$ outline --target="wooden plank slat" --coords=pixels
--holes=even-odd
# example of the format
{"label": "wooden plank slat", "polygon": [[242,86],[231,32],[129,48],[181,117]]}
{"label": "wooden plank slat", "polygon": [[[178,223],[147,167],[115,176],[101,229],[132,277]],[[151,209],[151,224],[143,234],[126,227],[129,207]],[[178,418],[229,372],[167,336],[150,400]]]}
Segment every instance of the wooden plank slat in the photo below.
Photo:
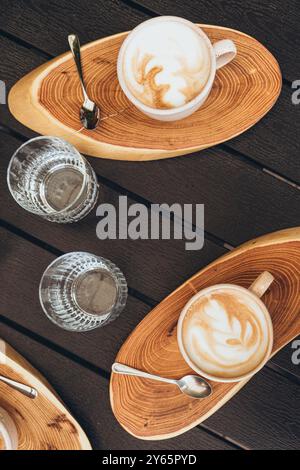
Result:
{"label": "wooden plank slat", "polygon": [[281,229],[299,225],[300,219],[299,209],[300,191],[275,178],[255,167],[249,166],[226,151],[219,148],[205,150],[199,154],[156,162],[143,163],[129,162],[115,162],[113,167],[109,161],[92,160],[93,167],[105,177],[113,180],[123,187],[128,187],[137,194],[154,203],[165,202],[171,204],[175,202],[186,203],[205,203],[205,230],[234,246],[261,235]]}
{"label": "wooden plank slat", "polygon": [[[262,389],[260,373],[254,377],[238,395],[234,397],[224,406],[221,420],[219,414],[217,413],[206,421],[206,424],[210,426],[217,426],[218,431],[222,432],[224,436],[229,435],[233,438],[239,439],[239,442],[246,443],[251,448],[257,449],[276,450],[298,449],[300,440],[300,416],[299,409],[300,389],[299,385],[287,383],[285,378],[278,375],[269,370],[264,370],[264,384]],[[252,400],[258,400],[257,406]],[[287,434],[289,434],[289,440],[286,441]]]}
{"label": "wooden plank slat", "polygon": [[[0,64],[0,71],[1,79],[5,82],[7,96],[17,77],[28,71],[28,72],[45,61],[45,58],[39,55],[35,52],[23,47],[12,41],[0,35],[0,46],[3,51],[4,57]],[[17,121],[11,114],[6,103],[6,105],[0,105],[0,124],[8,126],[15,131],[20,132],[29,138],[37,134],[28,129]]]}
{"label": "wooden plank slat", "polygon": [[[110,408],[108,392],[108,384],[105,379],[72,361],[5,325],[0,324],[0,335],[35,366],[49,381],[53,385],[67,405],[72,411],[90,438],[94,449],[119,450],[138,449],[161,450],[166,448],[166,443],[148,443],[133,438],[120,427],[114,418]],[[235,448],[228,443],[211,435],[203,430],[198,428],[187,435],[168,442],[167,449],[174,450],[179,448],[190,449],[202,449],[231,450]]]}
{"label": "wooden plank slat", "polygon": [[58,55],[68,50],[68,43],[67,38],[68,34],[75,33],[79,35],[82,44],[103,37],[132,29],[132,28],[149,17],[145,14],[133,9],[119,0],[108,0],[95,2],[94,0],[74,0],[70,2],[66,0],[40,0],[36,2],[25,0],[1,0],[0,29],[15,36],[52,55]]}
{"label": "wooden plank slat", "polygon": [[[141,319],[140,304],[130,304],[117,320],[106,327],[84,334],[70,333],[60,329],[50,323],[43,314],[39,304],[37,292],[41,272],[52,256],[45,251],[16,236],[1,230],[0,235],[3,247],[0,253],[0,282],[3,287],[3,294],[0,301],[0,314],[26,328],[97,366],[109,369],[117,351],[135,323]],[[295,423],[299,424],[297,402],[299,398],[299,385],[265,368],[254,378],[255,387],[248,385],[238,395],[231,408],[231,401],[218,413],[212,425],[209,418],[205,423],[208,428],[227,436],[247,448],[269,446],[273,448],[295,448],[298,437],[298,428]],[[55,380],[56,368],[50,376],[32,357],[28,356],[32,363],[38,367],[55,387],[65,401],[72,406],[72,401],[65,398],[64,393],[69,394],[72,386],[66,378],[65,389],[60,387]],[[91,389],[80,396],[84,397],[88,394],[89,403],[100,395],[91,384]],[[32,352],[31,338],[24,349],[24,355]],[[51,353],[45,359],[45,365],[51,364]],[[80,422],[90,438],[88,427],[80,419]],[[108,407],[101,402],[98,406],[104,412]],[[84,410],[81,409],[75,417],[83,416]],[[234,433],[231,432],[231,424],[234,420]],[[260,415],[261,425],[256,426]],[[272,390],[272,400],[270,400],[270,390]],[[250,386],[250,395],[246,392]],[[247,433],[247,429],[251,429],[251,434]],[[274,412],[274,407],[281,412]],[[239,441],[239,433],[243,439]],[[4,338],[9,342],[9,336]],[[242,395],[241,406],[239,400]],[[76,414],[76,409],[71,408]]]}
{"label": "wooden plank slat", "polygon": [[296,50],[300,43],[299,30],[299,4],[297,0],[288,0],[286,3],[279,0],[271,0],[264,2],[257,0],[246,1],[236,0],[212,3],[208,0],[194,1],[196,0],[186,0],[182,2],[178,0],[135,0],[136,4],[144,6],[158,14],[182,16],[192,21],[210,24],[216,24],[232,28],[239,29],[246,33],[254,36],[267,47],[268,47],[279,61],[281,65],[284,77],[292,82],[298,75],[297,64],[300,59],[299,51]]}
{"label": "wooden plank slat", "polygon": [[[107,1],[104,6],[89,0],[88,7],[83,9],[81,0],[72,3],[55,1],[55,5],[49,13],[49,5],[44,1],[34,5],[30,2],[19,2],[15,1],[6,4],[0,19],[4,17],[2,27],[18,37],[36,45],[49,54],[56,55],[67,50],[66,35],[66,9],[71,23],[70,28],[81,36],[83,43],[121,31],[130,29],[148,17],[145,13],[140,12],[130,9],[119,1],[111,1],[112,16]],[[297,106],[293,105],[291,99],[292,90],[286,85],[283,90],[278,102],[272,111],[251,130],[229,142],[230,147],[249,156],[260,164],[300,184],[300,162],[298,157],[299,147],[295,136],[300,125]],[[1,48],[3,56],[0,66],[1,75],[8,83],[9,87],[28,72],[45,61],[44,57],[33,51],[20,46],[10,45],[8,40],[0,37]],[[203,22],[218,23],[218,18],[215,8],[204,8],[201,1],[196,7],[204,12]],[[256,24],[247,21],[247,28],[241,28],[239,15],[237,25],[233,25],[229,22],[221,19],[219,23],[235,27],[251,34],[260,41],[260,36],[251,30]],[[297,63],[294,55],[298,53],[294,43],[295,39],[284,32],[288,30],[288,21],[285,27],[280,30],[288,44],[287,35],[293,42],[293,48],[286,47],[286,52],[290,51],[293,57],[293,64]],[[279,0],[273,1],[273,5],[270,9],[274,12],[282,7]],[[14,128],[23,128],[11,118],[6,117],[6,121],[10,123]],[[172,2],[171,12],[175,13],[181,2]],[[256,15],[265,10],[265,6],[260,2]],[[194,11],[194,2],[189,2],[191,16]],[[196,21],[202,21],[201,14],[195,13]],[[296,14],[289,14],[290,19],[296,19]],[[269,41],[262,41],[267,47]],[[225,9],[230,11],[230,3]],[[208,11],[212,17],[206,17]],[[243,14],[247,15],[243,6]],[[293,80],[297,78],[296,71]],[[276,34],[277,39],[282,36]],[[20,8],[23,12],[20,17]],[[276,57],[277,53],[272,50]]]}
{"label": "wooden plank slat", "polygon": [[[208,0],[201,1],[187,0],[183,3],[179,0],[136,0],[129,5],[119,0],[114,0],[95,2],[91,0],[73,0],[71,4],[65,0],[59,0],[32,2],[25,0],[1,0],[1,9],[0,28],[54,55],[60,54],[66,47],[66,35],[72,32],[76,32],[81,35],[84,42],[88,42],[97,38],[127,30],[152,16],[163,14],[182,16],[197,23],[214,24],[240,30],[255,37],[269,48],[281,63],[284,76],[290,81],[294,80],[298,73],[297,62],[300,58],[298,47],[299,43],[299,6],[297,0],[290,0],[286,3],[276,0],[272,0],[263,3],[258,0],[245,1],[235,0],[228,2],[216,2],[212,5]],[[133,3],[148,7],[152,12],[140,11],[133,7]]]}
{"label": "wooden plank slat", "polygon": [[299,112],[299,107],[292,104],[291,96],[292,94],[290,87],[284,85],[280,96],[276,104],[268,114],[255,126],[226,144],[229,150],[233,149],[247,156],[265,168],[269,169],[285,177],[293,182],[300,184],[300,170],[299,147],[299,142],[296,136],[298,132]]}

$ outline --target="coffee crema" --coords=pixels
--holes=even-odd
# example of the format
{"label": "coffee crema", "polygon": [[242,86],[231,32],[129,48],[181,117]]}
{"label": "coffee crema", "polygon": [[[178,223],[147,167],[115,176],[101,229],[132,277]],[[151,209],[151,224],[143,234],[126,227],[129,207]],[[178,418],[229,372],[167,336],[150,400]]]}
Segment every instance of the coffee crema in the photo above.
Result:
{"label": "coffee crema", "polygon": [[215,377],[232,378],[243,376],[250,373],[262,363],[268,351],[270,339],[269,328],[266,317],[260,305],[247,292],[231,287],[227,287],[205,294],[196,300],[189,308],[183,321],[182,332],[182,340],[186,352],[192,362],[205,373]]}
{"label": "coffee crema", "polygon": [[144,104],[153,108],[162,109],[176,108],[184,105],[200,94],[208,81],[210,75],[211,65],[210,50],[203,37],[189,25],[174,19],[168,19],[164,21],[151,21],[147,23],[133,36],[126,49],[122,66],[126,85],[133,95]]}

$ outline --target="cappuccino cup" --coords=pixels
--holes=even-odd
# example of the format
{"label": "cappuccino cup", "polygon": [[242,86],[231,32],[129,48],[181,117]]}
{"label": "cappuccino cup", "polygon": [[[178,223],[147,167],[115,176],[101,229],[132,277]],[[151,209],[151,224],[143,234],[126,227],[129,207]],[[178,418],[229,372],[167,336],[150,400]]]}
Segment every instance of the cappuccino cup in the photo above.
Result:
{"label": "cappuccino cup", "polygon": [[16,427],[12,419],[5,409],[0,407],[0,450],[16,450],[18,447],[18,436]]}
{"label": "cappuccino cup", "polygon": [[270,357],[273,345],[273,328],[270,315],[265,305],[260,299],[274,280],[273,276],[267,271],[261,274],[248,289],[232,284],[220,284],[203,289],[190,299],[180,314],[177,330],[178,343],[181,354],[189,366],[200,375],[217,382],[236,382],[248,379],[256,373],[263,367]]}
{"label": "cappuccino cup", "polygon": [[189,21],[179,17],[171,16],[161,16],[143,22],[128,34],[120,49],[117,64],[117,72],[120,85],[127,98],[141,111],[153,119],[164,121],[173,121],[185,118],[195,112],[205,102],[211,91],[217,70],[233,60],[237,52],[235,44],[230,40],[222,40],[212,44],[201,28]]}

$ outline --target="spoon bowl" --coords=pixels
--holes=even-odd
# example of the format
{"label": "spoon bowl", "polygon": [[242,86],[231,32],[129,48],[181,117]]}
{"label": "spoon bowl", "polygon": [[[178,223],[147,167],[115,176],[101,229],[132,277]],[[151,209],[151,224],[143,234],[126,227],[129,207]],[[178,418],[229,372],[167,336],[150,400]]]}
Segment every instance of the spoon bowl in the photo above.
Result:
{"label": "spoon bowl", "polygon": [[82,124],[86,129],[90,129],[91,130],[96,128],[98,124],[100,117],[100,111],[96,104],[92,102],[91,102],[93,106],[91,110],[84,104],[80,109],[80,120]]}
{"label": "spoon bowl", "polygon": [[181,391],[187,395],[194,398],[204,398],[210,396],[212,392],[212,388],[211,387],[206,380],[199,376],[193,375],[188,375],[177,381],[177,384]]}
{"label": "spoon bowl", "polygon": [[178,380],[170,379],[147,373],[120,363],[114,363],[112,366],[112,370],[114,373],[121,374],[146,378],[172,384],[178,386],[181,392],[193,398],[206,398],[212,393],[212,389],[210,385],[206,380],[199,376],[193,375],[188,375]]}

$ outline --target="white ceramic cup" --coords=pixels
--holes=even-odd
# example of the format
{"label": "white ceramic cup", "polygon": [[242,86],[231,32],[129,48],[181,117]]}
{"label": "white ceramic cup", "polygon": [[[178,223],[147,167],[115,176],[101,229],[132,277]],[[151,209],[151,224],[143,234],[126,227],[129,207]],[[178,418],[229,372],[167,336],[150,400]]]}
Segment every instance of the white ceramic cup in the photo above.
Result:
{"label": "white ceramic cup", "polygon": [[[248,379],[258,372],[266,363],[269,359],[273,348],[273,327],[271,317],[266,306],[260,299],[274,280],[274,278],[269,272],[265,271],[258,277],[248,289],[232,284],[222,284],[211,286],[200,291],[190,299],[183,309],[180,315],[177,327],[177,338],[180,351],[187,364],[197,373],[202,376],[216,382],[237,382]],[[184,319],[191,305],[202,296],[210,294],[212,292],[217,292],[225,288],[228,287],[235,289],[237,293],[240,291],[256,302],[264,316],[268,329],[268,345],[266,353],[262,361],[253,369],[249,373],[236,377],[226,377],[214,376],[203,370],[191,360],[183,344],[182,333]]]}
{"label": "white ceramic cup", "polygon": [[12,419],[5,409],[4,410],[1,406],[0,408],[0,438],[2,438],[4,443],[5,449],[6,450],[16,450],[18,447],[18,436],[16,427]]}
{"label": "white ceramic cup", "polygon": [[[148,116],[154,119],[162,121],[173,121],[182,119],[192,114],[201,107],[209,95],[214,81],[217,69],[221,68],[233,60],[237,53],[236,47],[233,41],[229,40],[222,40],[212,44],[207,36],[200,27],[189,21],[180,17],[168,16],[161,16],[146,21],[142,23],[130,32],[124,41],[119,52],[117,64],[117,72],[120,85],[127,98],[141,111]],[[135,97],[128,88],[123,72],[123,65],[127,47],[132,38],[140,32],[148,22],[165,22],[167,21],[175,21],[183,23],[187,25],[199,34],[205,42],[210,53],[211,65],[209,78],[204,88],[194,99],[182,106],[169,109],[158,109],[146,105]]]}

